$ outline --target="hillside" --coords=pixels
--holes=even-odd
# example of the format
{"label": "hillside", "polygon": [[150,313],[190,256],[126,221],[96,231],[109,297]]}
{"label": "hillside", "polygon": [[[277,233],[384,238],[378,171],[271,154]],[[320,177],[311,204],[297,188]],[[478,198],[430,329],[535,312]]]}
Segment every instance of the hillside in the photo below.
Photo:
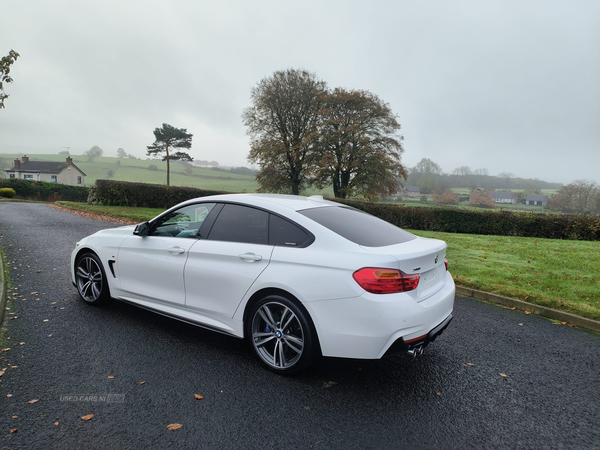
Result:
{"label": "hillside", "polygon": [[[86,175],[85,182],[87,186],[93,185],[97,179],[104,179],[155,184],[166,184],[166,162],[152,160],[109,157],[98,157],[89,163],[86,155],[70,155],[75,163]],[[254,177],[249,175],[242,175],[213,169],[188,166],[179,162],[171,162],[171,185],[230,192],[254,192],[260,187]],[[65,161],[65,155],[51,154],[28,154],[30,160],[55,161]],[[313,195],[318,194],[327,197],[333,197],[333,188],[320,190],[310,189],[303,192],[304,195]],[[22,154],[14,154],[0,153],[0,157],[12,167],[14,160],[23,156]],[[157,170],[150,170],[149,166],[155,166]]]}
{"label": "hillside", "polygon": [[[166,162],[149,160],[109,157],[97,157],[91,162],[87,162],[87,156],[71,155],[75,164],[86,174],[85,182],[88,186],[94,184],[97,179],[105,179],[156,184],[166,184]],[[176,186],[181,186],[232,192],[254,192],[259,186],[253,176],[242,175],[204,168],[190,167],[180,163],[171,162],[171,185]],[[57,161],[64,161],[66,155],[48,154],[29,154],[30,160]],[[23,156],[14,154],[0,154],[0,158],[10,161],[11,165],[14,160]],[[155,166],[157,170],[150,170],[149,166]]]}

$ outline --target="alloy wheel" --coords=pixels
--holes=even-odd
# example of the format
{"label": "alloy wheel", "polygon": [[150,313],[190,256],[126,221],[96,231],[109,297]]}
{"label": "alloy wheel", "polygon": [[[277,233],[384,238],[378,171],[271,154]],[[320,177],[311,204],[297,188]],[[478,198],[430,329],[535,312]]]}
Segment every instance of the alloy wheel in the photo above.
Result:
{"label": "alloy wheel", "polygon": [[77,266],[76,275],[77,287],[80,294],[83,299],[89,302],[96,302],[102,297],[103,281],[103,276],[102,271],[98,263],[91,256],[84,256],[79,261]]}
{"label": "alloy wheel", "polygon": [[257,354],[268,366],[278,370],[290,369],[299,361],[303,354],[305,345],[305,334],[301,323],[295,312],[287,305],[277,302],[271,302],[261,305],[255,312],[252,321],[252,343]]}

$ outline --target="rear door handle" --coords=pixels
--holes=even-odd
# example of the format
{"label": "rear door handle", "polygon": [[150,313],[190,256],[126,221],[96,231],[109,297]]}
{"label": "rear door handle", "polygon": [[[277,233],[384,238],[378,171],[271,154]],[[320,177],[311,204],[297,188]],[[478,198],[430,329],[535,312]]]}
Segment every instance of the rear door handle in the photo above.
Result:
{"label": "rear door handle", "polygon": [[182,248],[177,246],[173,247],[172,247],[168,250],[170,253],[175,255],[184,253],[186,251]]}
{"label": "rear door handle", "polygon": [[238,255],[240,259],[241,259],[247,262],[251,262],[260,261],[262,260],[262,256],[254,254],[255,253],[244,253],[246,254],[242,254]]}

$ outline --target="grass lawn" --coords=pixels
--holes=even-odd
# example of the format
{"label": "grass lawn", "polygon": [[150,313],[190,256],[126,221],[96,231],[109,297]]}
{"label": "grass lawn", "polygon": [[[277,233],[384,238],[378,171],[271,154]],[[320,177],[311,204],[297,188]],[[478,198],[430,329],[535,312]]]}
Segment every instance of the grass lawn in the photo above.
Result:
{"label": "grass lawn", "polygon": [[600,320],[600,242],[557,240],[515,237],[473,235],[411,230],[415,234],[425,237],[432,237],[444,240],[448,243],[449,269],[458,285],[477,289],[527,301],[555,309],[567,311],[589,318]]}
{"label": "grass lawn", "polygon": [[[416,235],[441,239],[448,243],[449,269],[458,285],[490,292],[573,313],[600,321],[600,242],[557,240],[511,237],[473,235],[411,230]],[[83,203],[57,202],[57,204],[89,212],[130,219],[139,222],[151,219],[163,211],[159,209],[93,206]]]}

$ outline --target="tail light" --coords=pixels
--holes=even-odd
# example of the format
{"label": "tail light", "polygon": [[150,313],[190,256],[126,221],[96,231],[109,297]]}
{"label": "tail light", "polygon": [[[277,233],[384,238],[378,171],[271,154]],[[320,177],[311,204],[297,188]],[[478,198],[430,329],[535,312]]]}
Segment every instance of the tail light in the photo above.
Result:
{"label": "tail light", "polygon": [[420,278],[420,274],[406,274],[400,270],[380,268],[362,268],[353,273],[353,278],[362,288],[368,292],[378,294],[383,294],[403,292],[414,290],[418,285]]}
{"label": "tail light", "polygon": [[445,268],[447,272],[448,270],[448,261],[446,257],[444,262],[445,264]]}

